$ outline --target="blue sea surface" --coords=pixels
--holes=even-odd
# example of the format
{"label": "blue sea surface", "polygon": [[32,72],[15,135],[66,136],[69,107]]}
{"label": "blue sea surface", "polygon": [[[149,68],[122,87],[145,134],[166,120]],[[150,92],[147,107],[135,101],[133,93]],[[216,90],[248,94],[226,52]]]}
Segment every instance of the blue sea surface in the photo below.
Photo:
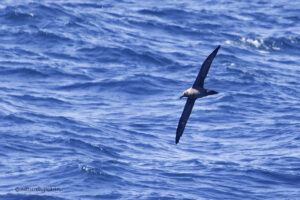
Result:
{"label": "blue sea surface", "polygon": [[[258,199],[277,199],[300,200],[300,6],[300,1],[267,0],[239,1],[230,0],[175,1],[157,0],[142,1],[124,0],[55,0],[37,0],[23,1],[1,0],[0,6],[0,200],[61,200],[136,199],[155,200]],[[205,59],[218,45],[222,45],[212,65],[205,82],[205,88],[216,90],[220,93],[197,100],[179,144],[175,144],[176,128],[185,103],[179,96],[192,85]]]}

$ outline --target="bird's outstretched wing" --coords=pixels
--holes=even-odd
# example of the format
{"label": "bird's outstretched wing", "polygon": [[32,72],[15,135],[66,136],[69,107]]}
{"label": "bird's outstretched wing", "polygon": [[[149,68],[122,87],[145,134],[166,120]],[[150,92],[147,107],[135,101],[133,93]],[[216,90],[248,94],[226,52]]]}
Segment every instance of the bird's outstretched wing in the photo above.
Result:
{"label": "bird's outstretched wing", "polygon": [[204,81],[206,77],[212,62],[218,51],[221,46],[219,45],[206,59],[203,63],[196,79],[192,87],[196,89],[201,88],[203,88],[204,84]]}
{"label": "bird's outstretched wing", "polygon": [[185,105],[184,109],[178,124],[176,135],[176,145],[179,141],[179,140],[183,133],[185,127],[190,115],[196,99],[190,98],[188,98]]}

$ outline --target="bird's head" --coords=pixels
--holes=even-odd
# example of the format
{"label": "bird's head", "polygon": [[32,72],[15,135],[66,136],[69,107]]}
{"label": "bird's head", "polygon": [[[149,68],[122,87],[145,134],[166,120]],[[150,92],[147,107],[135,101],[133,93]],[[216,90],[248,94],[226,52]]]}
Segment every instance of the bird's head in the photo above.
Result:
{"label": "bird's head", "polygon": [[188,92],[186,91],[184,91],[182,95],[181,97],[180,95],[180,99],[184,97],[188,97]]}

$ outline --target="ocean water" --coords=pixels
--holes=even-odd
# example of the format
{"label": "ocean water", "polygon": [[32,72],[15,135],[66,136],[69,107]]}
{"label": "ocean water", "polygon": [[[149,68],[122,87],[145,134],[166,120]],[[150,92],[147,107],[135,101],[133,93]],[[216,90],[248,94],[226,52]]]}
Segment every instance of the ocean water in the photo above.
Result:
{"label": "ocean water", "polygon": [[[158,1],[106,0],[102,1],[82,0],[32,0],[24,1],[2,0],[0,6],[0,199],[9,200],[144,199],[186,199],[289,199],[300,199],[300,16],[300,1],[266,0],[240,1],[192,0]],[[175,135],[178,121],[185,103],[179,96],[192,85],[204,59],[218,46],[222,46],[211,67],[205,83],[206,88],[216,90],[220,94],[198,99],[179,144],[175,145]]]}

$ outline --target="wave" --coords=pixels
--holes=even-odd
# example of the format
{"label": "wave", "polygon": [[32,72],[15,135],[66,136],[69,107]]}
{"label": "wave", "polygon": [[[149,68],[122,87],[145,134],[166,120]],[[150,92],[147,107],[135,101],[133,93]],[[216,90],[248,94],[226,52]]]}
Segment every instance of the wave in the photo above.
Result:
{"label": "wave", "polygon": [[48,47],[52,47],[52,45],[56,45],[61,42],[66,44],[70,44],[73,43],[73,40],[62,33],[58,33],[52,32],[45,30],[39,30],[30,35],[30,38],[35,38],[34,43],[38,44],[42,43],[41,42],[45,44],[45,47],[50,46]]}
{"label": "wave", "polygon": [[235,45],[241,44],[246,46],[252,48],[265,51],[266,52],[276,52],[278,51],[283,52],[289,54],[292,52],[296,53],[296,52],[300,51],[299,45],[300,43],[300,38],[298,37],[293,36],[285,37],[277,37],[279,38],[273,37],[261,38],[249,37],[245,37],[237,36],[233,41],[229,40],[226,41],[227,44],[237,44]]}
{"label": "wave", "polygon": [[81,48],[77,50],[79,52],[84,54],[85,56],[90,57],[96,58],[99,62],[103,63],[108,62],[127,63],[129,60],[132,61],[142,62],[143,64],[148,63],[154,64],[157,65],[161,65],[172,64],[173,61],[161,55],[153,54],[153,52],[145,51],[141,52],[137,52],[139,51],[128,48],[118,47],[114,47],[96,46],[98,47],[85,48]]}
{"label": "wave", "polygon": [[92,151],[100,155],[107,155],[109,157],[118,158],[121,156],[116,152],[118,152],[117,150],[111,147],[106,146],[104,145],[98,146],[93,144],[87,143],[83,141],[76,139],[70,139],[69,141],[71,146],[73,146],[77,148],[79,148],[83,151],[90,150],[88,151]]}
{"label": "wave", "polygon": [[29,22],[33,22],[35,19],[35,17],[33,13],[25,13],[17,10],[16,8],[12,7],[8,7],[5,9],[5,13],[2,14],[2,18],[3,17],[8,20],[15,24]]}
{"label": "wave", "polygon": [[18,194],[9,194],[5,195],[0,195],[0,197],[6,200],[26,200],[31,199],[48,200],[68,200],[70,199],[62,198],[57,196],[43,195],[45,194],[41,195],[34,195]]}
{"label": "wave", "polygon": [[9,95],[12,97],[16,99],[16,101],[23,101],[34,104],[40,105],[40,104],[44,105],[49,106],[50,103],[52,105],[50,106],[57,105],[68,105],[68,102],[62,100],[57,98],[51,97],[41,97],[29,95]]}
{"label": "wave", "polygon": [[10,115],[6,115],[1,117],[4,122],[6,121],[12,123],[11,125],[18,124],[30,124],[34,123],[34,121],[28,118],[19,116],[18,114],[8,114]]}
{"label": "wave", "polygon": [[17,76],[23,78],[29,78],[27,77],[34,78],[44,78],[48,76],[46,73],[43,73],[37,70],[29,68],[24,68],[12,69],[2,68],[0,76]]}
{"label": "wave", "polygon": [[[39,69],[36,69],[35,66],[30,64],[31,63],[17,62],[0,62],[4,67],[0,67],[0,77],[2,76],[3,79],[8,78],[20,78],[24,80],[41,79],[46,79],[50,81],[54,80],[54,79],[58,78],[62,80],[80,80],[84,81],[88,80],[92,80],[92,78],[87,74],[75,73],[64,70],[54,68],[54,67],[46,65],[42,66],[39,66]],[[27,68],[21,66],[28,65],[28,67]],[[19,64],[20,68],[16,68]],[[10,68],[14,67],[14,69],[10,69]]]}
{"label": "wave", "polygon": [[159,17],[172,19],[177,20],[181,20],[182,18],[182,17],[190,19],[194,17],[195,16],[194,13],[189,12],[181,9],[171,8],[154,8],[150,9],[143,9],[136,11],[139,13],[143,15],[148,15],[155,16]]}
{"label": "wave", "polygon": [[173,80],[161,77],[157,77],[148,75],[134,75],[136,76],[125,77],[126,80],[106,80],[94,82],[89,82],[77,83],[58,87],[57,89],[62,90],[84,90],[89,89],[99,91],[110,91],[108,92],[117,91],[120,93],[128,93],[134,95],[148,95],[157,94],[162,92],[167,89],[165,86],[167,84],[175,86],[179,83]]}

